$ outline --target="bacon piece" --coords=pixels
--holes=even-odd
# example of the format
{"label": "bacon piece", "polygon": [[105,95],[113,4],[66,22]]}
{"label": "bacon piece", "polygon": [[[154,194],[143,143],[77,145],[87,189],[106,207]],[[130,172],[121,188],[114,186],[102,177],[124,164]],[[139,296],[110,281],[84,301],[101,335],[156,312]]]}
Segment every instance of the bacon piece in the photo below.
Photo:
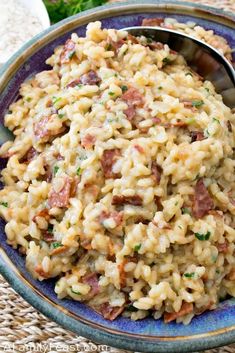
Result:
{"label": "bacon piece", "polygon": [[47,208],[45,208],[41,210],[36,213],[32,219],[33,222],[36,222],[36,218],[39,217],[45,218],[48,222],[50,218],[49,211]]}
{"label": "bacon piece", "polygon": [[177,121],[175,122],[170,124],[172,128],[173,127],[184,127],[188,126],[186,122],[181,121]]}
{"label": "bacon piece", "polygon": [[193,111],[197,111],[197,110],[193,105],[192,101],[190,100],[184,99],[180,99],[180,102],[183,103],[184,107],[192,110]]}
{"label": "bacon piece", "polygon": [[130,34],[128,34],[127,39],[129,40],[134,44],[139,44],[139,40],[134,36]]}
{"label": "bacon piece", "polygon": [[33,147],[31,147],[26,153],[19,161],[21,163],[27,163],[31,162],[34,158],[34,157],[38,155],[38,151]]}
{"label": "bacon piece", "polygon": [[161,119],[157,117],[155,117],[152,119],[153,123],[158,124],[162,123],[161,122]]}
{"label": "bacon piece", "polygon": [[109,38],[107,43],[109,48],[110,45],[110,49],[108,50],[114,51],[117,55],[118,50],[123,46],[124,43],[125,45],[125,41],[122,39],[117,40],[119,41],[114,41],[110,38]]}
{"label": "bacon piece", "polygon": [[123,214],[122,212],[112,211],[110,212],[102,211],[99,217],[99,222],[101,223],[105,220],[111,218],[113,218],[116,224],[116,226],[118,226],[122,223],[123,219]]}
{"label": "bacon piece", "polygon": [[91,244],[91,240],[85,239],[83,240],[82,240],[80,244],[83,248],[87,250],[91,250],[92,248]]}
{"label": "bacon piece", "polygon": [[164,18],[146,18],[142,20],[142,24],[140,25],[145,26],[161,26],[162,23],[164,23]]}
{"label": "bacon piece", "polygon": [[133,87],[131,87],[120,97],[127,103],[128,107],[128,108],[124,110],[124,113],[127,117],[129,121],[132,121],[136,114],[136,108],[142,106],[144,103],[143,95],[139,92],[139,90]]}
{"label": "bacon piece", "polygon": [[155,184],[159,184],[161,179],[161,175],[163,170],[162,170],[161,166],[159,166],[154,160],[151,165],[152,176],[154,180],[157,183]]}
{"label": "bacon piece", "polygon": [[46,279],[49,278],[49,274],[43,270],[42,265],[37,265],[34,270],[34,271],[42,277]]}
{"label": "bacon piece", "polygon": [[114,195],[112,199],[112,205],[122,205],[127,204],[137,206],[142,206],[142,198],[138,195],[130,196],[118,195]]}
{"label": "bacon piece", "polygon": [[130,121],[132,121],[136,114],[136,110],[134,106],[131,106],[129,107],[122,112],[128,117],[126,118]]}
{"label": "bacon piece", "polygon": [[137,144],[138,145],[134,145],[134,147],[139,153],[143,154],[144,152],[144,148],[141,146]]}
{"label": "bacon piece", "polygon": [[63,253],[68,250],[68,246],[64,245],[60,246],[54,249],[50,252],[50,255],[57,255]]}
{"label": "bacon piece", "polygon": [[213,201],[204,183],[202,178],[199,178],[195,186],[195,191],[193,203],[193,209],[192,207],[193,214],[195,218],[201,218],[206,215],[209,211],[213,209],[214,205]]}
{"label": "bacon piece", "polygon": [[69,63],[75,51],[75,43],[70,39],[68,39],[65,44],[63,49],[60,55],[60,63],[62,64]]}
{"label": "bacon piece", "polygon": [[205,139],[204,133],[199,131],[190,131],[191,140],[191,144],[192,143],[196,141],[201,141],[201,140]]}
{"label": "bacon piece", "polygon": [[48,243],[51,243],[55,241],[53,233],[52,233],[47,230],[43,230],[41,231],[43,240]]}
{"label": "bacon piece", "polygon": [[39,140],[43,140],[43,142],[47,142],[51,137],[54,137],[58,135],[64,131],[65,129],[64,125],[63,127],[62,125],[61,128],[52,130],[47,129],[47,125],[53,117],[54,116],[45,116],[40,119],[39,122],[35,123],[33,127],[34,134],[37,139]]}
{"label": "bacon piece", "polygon": [[120,149],[115,148],[117,149],[104,150],[101,160],[101,165],[105,178],[113,178],[111,179],[119,178],[121,177],[120,173],[114,173],[112,170],[113,164],[115,164],[115,163],[121,155],[121,153]]}
{"label": "bacon piece", "polygon": [[124,305],[120,307],[113,307],[107,302],[108,303],[101,304],[98,309],[98,311],[104,318],[109,320],[112,321],[116,319],[124,310]]}
{"label": "bacon piece", "polygon": [[75,87],[81,83],[80,80],[81,79],[76,79],[72,81],[65,87],[69,88],[70,87],[74,88]]}
{"label": "bacon piece", "polygon": [[71,196],[71,192],[72,188],[73,178],[66,176],[64,179],[64,184],[62,189],[58,192],[57,192],[52,188],[49,194],[48,202],[49,208],[55,207],[64,208],[62,207],[67,207],[69,203],[69,199]]}
{"label": "bacon piece", "polygon": [[100,83],[101,81],[101,80],[98,76],[96,72],[92,70],[91,70],[86,73],[80,76],[80,83],[84,85],[96,85]]}
{"label": "bacon piece", "polygon": [[219,252],[220,253],[225,253],[225,255],[228,251],[229,249],[229,244],[226,239],[224,243],[217,243],[216,245]]}
{"label": "bacon piece", "polygon": [[170,313],[166,312],[164,314],[164,322],[167,323],[168,323],[175,320],[179,317],[185,316],[193,311],[193,304],[191,303],[184,302],[181,307],[181,309],[177,312]]}
{"label": "bacon piece", "polygon": [[91,273],[87,275],[86,274],[83,278],[82,276],[82,282],[89,285],[91,288],[87,296],[86,295],[86,300],[89,300],[99,293],[100,290],[98,281],[98,277],[96,273]]}
{"label": "bacon piece", "polygon": [[82,138],[81,143],[82,147],[84,147],[86,149],[91,149],[95,143],[96,139],[96,137],[90,134],[87,134]]}
{"label": "bacon piece", "polygon": [[150,47],[150,49],[155,50],[160,50],[164,49],[164,44],[160,42],[153,41],[150,43],[148,43],[148,47]]}
{"label": "bacon piece", "polygon": [[230,132],[234,131],[232,129],[232,125],[230,121],[228,120],[226,124],[227,124],[228,131]]}

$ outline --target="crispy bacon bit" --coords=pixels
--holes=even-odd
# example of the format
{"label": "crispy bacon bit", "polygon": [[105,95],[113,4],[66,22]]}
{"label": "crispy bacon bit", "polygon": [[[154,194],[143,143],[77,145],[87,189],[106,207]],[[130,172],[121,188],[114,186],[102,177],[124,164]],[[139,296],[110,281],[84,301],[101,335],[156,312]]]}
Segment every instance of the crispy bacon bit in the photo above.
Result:
{"label": "crispy bacon bit", "polygon": [[155,117],[151,120],[153,120],[153,123],[158,124],[162,123],[161,122],[161,119],[157,117]]}
{"label": "crispy bacon bit", "polygon": [[199,131],[190,131],[191,140],[191,144],[192,143],[196,141],[201,141],[201,140],[205,139],[204,133]]}
{"label": "crispy bacon bit", "polygon": [[83,248],[87,250],[91,250],[92,248],[91,244],[91,240],[85,239],[83,240],[82,240],[80,244]]}
{"label": "crispy bacon bit", "polygon": [[96,139],[96,137],[90,134],[87,134],[82,138],[81,143],[82,147],[84,147],[86,149],[91,149],[95,143]]}
{"label": "crispy bacon bit", "polygon": [[134,36],[130,34],[128,34],[127,39],[129,40],[134,44],[139,44],[139,43],[138,39]]}
{"label": "crispy bacon bit", "polygon": [[127,204],[137,206],[142,206],[142,198],[138,195],[130,196],[118,195],[114,195],[112,199],[112,205],[122,205]]}
{"label": "crispy bacon bit", "polygon": [[144,152],[144,148],[141,146],[137,144],[138,145],[134,145],[134,147],[139,153],[143,154]]}
{"label": "crispy bacon bit", "polygon": [[118,265],[119,274],[120,284],[121,288],[125,287],[126,283],[126,272],[124,270],[125,265],[129,262],[125,259],[124,260],[121,264]]}
{"label": "crispy bacon bit", "polygon": [[157,183],[155,184],[159,184],[161,179],[161,175],[163,170],[162,170],[161,166],[159,166],[154,160],[151,165],[152,176],[154,180]]}
{"label": "crispy bacon bit", "polygon": [[190,100],[184,99],[180,99],[180,102],[184,104],[184,107],[192,110],[193,111],[197,111],[197,110],[193,105],[192,101]]}
{"label": "crispy bacon bit", "polygon": [[39,122],[35,123],[33,129],[35,137],[39,140],[41,140],[41,139],[45,142],[46,142],[52,137],[54,137],[58,135],[64,131],[66,127],[62,126],[60,127],[62,128],[51,130],[50,131],[47,127],[47,125],[53,117],[54,116],[45,116],[40,119]]}
{"label": "crispy bacon bit", "polygon": [[233,281],[235,281],[235,268],[232,268],[232,269],[226,277],[226,279]]}
{"label": "crispy bacon bit", "polygon": [[91,70],[86,73],[80,76],[80,83],[84,85],[96,85],[100,83],[101,81],[101,80],[98,76],[96,72],[92,70]]}
{"label": "crispy bacon bit", "polygon": [[142,24],[140,25],[145,26],[161,26],[162,23],[164,23],[164,18],[146,18],[142,20]]}
{"label": "crispy bacon bit", "polygon": [[164,44],[160,42],[153,41],[150,43],[148,43],[148,46],[151,48],[149,49],[156,50],[160,50],[164,49]]}
{"label": "crispy bacon bit", "polygon": [[103,305],[102,303],[98,309],[98,311],[104,318],[112,321],[116,319],[124,310],[124,305],[120,307],[113,307],[108,303],[104,303]]}
{"label": "crispy bacon bit", "polygon": [[50,252],[50,255],[58,255],[62,253],[63,253],[68,250],[68,246],[64,245],[63,245],[61,246],[60,246],[54,249]]}
{"label": "crispy bacon bit", "polygon": [[228,131],[230,132],[234,131],[232,129],[232,125],[230,121],[228,120],[226,124],[227,124]]}
{"label": "crispy bacon bit", "polygon": [[115,148],[117,149],[104,150],[101,160],[101,164],[102,168],[105,178],[111,178],[116,179],[114,178],[119,178],[122,176],[118,173],[114,173],[112,170],[112,168],[115,163],[118,159],[120,157],[121,153],[120,149]]}
{"label": "crispy bacon bit", "polygon": [[161,201],[161,197],[160,197],[156,195],[154,197],[154,202],[157,207],[157,208],[160,212],[163,208]]}
{"label": "crispy bacon bit", "polygon": [[55,241],[53,233],[52,233],[47,230],[43,231],[45,230],[40,231],[42,232],[42,237],[45,242],[50,243],[54,242]]}
{"label": "crispy bacon bit", "polygon": [[172,128],[173,127],[186,127],[187,125],[187,123],[182,121],[177,121],[175,122],[174,122],[170,124]]}
{"label": "crispy bacon bit", "polygon": [[72,81],[65,87],[69,88],[70,87],[74,88],[75,87],[81,83],[80,80],[81,79],[76,79]]}
{"label": "crispy bacon bit", "polygon": [[124,109],[124,113],[127,117],[129,121],[132,121],[136,114],[136,108],[141,106],[144,104],[144,100],[142,95],[139,91],[139,90],[133,87],[131,87],[121,96],[122,100],[123,100],[127,103],[128,107],[125,111]]}
{"label": "crispy bacon bit", "polygon": [[195,186],[195,191],[193,203],[193,209],[192,207],[193,214],[195,218],[201,218],[206,215],[209,211],[213,209],[214,205],[213,201],[204,183],[202,178],[199,178]]}
{"label": "crispy bacon bit", "polygon": [[31,162],[34,158],[34,157],[38,155],[38,151],[33,147],[31,147],[26,153],[19,161],[21,163],[27,163]]}
{"label": "crispy bacon bit", "polygon": [[101,223],[105,220],[111,218],[113,218],[116,224],[116,226],[118,226],[122,223],[123,219],[123,214],[122,212],[112,211],[110,212],[102,211],[99,217],[99,222]]}
{"label": "crispy bacon bit", "polygon": [[60,55],[60,60],[61,64],[69,63],[69,62],[75,51],[75,43],[70,39],[68,39],[65,44],[63,50]]}
{"label": "crispy bacon bit", "polygon": [[181,307],[181,309],[177,312],[170,313],[166,312],[164,314],[164,322],[167,323],[168,323],[175,320],[179,317],[185,316],[193,311],[193,304],[191,303],[184,302]]}
{"label": "crispy bacon bit", "polygon": [[34,270],[35,270],[36,273],[40,275],[39,276],[43,277],[44,278],[49,278],[49,274],[44,271],[42,267],[42,265],[37,265]]}
{"label": "crispy bacon bit", "polygon": [[229,244],[225,239],[225,242],[223,243],[217,243],[217,248],[220,254],[221,253],[227,253],[229,249]]}
{"label": "crispy bacon bit", "polygon": [[55,207],[64,208],[62,207],[67,207],[69,203],[69,199],[71,196],[71,192],[72,188],[73,178],[69,177],[65,177],[64,180],[64,184],[62,189],[58,192],[56,192],[52,187],[52,189],[49,194],[48,202],[49,208]]}
{"label": "crispy bacon bit", "polygon": [[126,42],[122,39],[117,40],[119,41],[114,41],[110,38],[108,38],[107,45],[107,50],[110,50],[115,52],[116,55],[118,51],[125,43]]}
{"label": "crispy bacon bit", "polygon": [[93,298],[94,296],[98,294],[100,290],[98,281],[98,277],[96,273],[91,273],[87,275],[86,274],[83,278],[82,276],[82,282],[89,285],[91,288],[87,296],[86,295],[86,300]]}
{"label": "crispy bacon bit", "polygon": [[47,208],[45,208],[41,210],[36,213],[32,219],[33,222],[36,222],[36,218],[39,217],[45,218],[48,222],[50,218],[49,211]]}

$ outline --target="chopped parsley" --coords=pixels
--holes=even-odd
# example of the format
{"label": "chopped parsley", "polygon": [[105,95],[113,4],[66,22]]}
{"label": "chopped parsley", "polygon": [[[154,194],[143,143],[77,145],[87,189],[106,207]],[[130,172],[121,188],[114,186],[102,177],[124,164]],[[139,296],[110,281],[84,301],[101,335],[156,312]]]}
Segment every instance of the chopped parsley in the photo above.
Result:
{"label": "chopped parsley", "polygon": [[178,205],[178,201],[176,201],[174,205],[177,206]]}
{"label": "chopped parsley", "polygon": [[196,238],[201,241],[204,241],[209,240],[211,233],[209,230],[207,233],[203,234],[199,233],[195,233]]}
{"label": "chopped parsley", "polygon": [[78,295],[82,295],[81,294],[79,291],[74,291],[71,287],[71,292]]}
{"label": "chopped parsley", "polygon": [[0,202],[0,205],[7,208],[8,207],[8,203],[6,202]]}
{"label": "chopped parsley", "polygon": [[122,86],[121,87],[122,93],[125,93],[128,89],[129,88],[125,85],[124,85]]}
{"label": "chopped parsley", "polygon": [[47,231],[47,232],[52,233],[53,233],[53,228],[55,227],[51,224],[49,224]]}
{"label": "chopped parsley", "polygon": [[75,54],[75,51],[73,51],[69,53],[68,56],[69,59],[72,59]]}
{"label": "chopped parsley", "polygon": [[205,87],[205,89],[209,94],[210,92],[209,88]]}
{"label": "chopped parsley", "polygon": [[204,103],[204,101],[202,100],[194,100],[196,101],[192,101],[192,106],[196,108],[197,108],[201,107]]}
{"label": "chopped parsley", "polygon": [[195,272],[191,272],[193,273],[184,273],[184,277],[189,278],[194,278],[195,276]]}
{"label": "chopped parsley", "polygon": [[212,122],[215,122],[219,124],[220,124],[220,123],[219,119],[215,118],[211,119],[214,121]]}
{"label": "chopped parsley", "polygon": [[113,50],[113,47],[111,43],[108,43],[105,47],[106,52],[107,51],[109,51]]}
{"label": "chopped parsley", "polygon": [[59,113],[58,116],[61,120],[65,115],[64,113]]}
{"label": "chopped parsley", "polygon": [[76,171],[76,173],[79,177],[81,175],[81,171],[82,172],[80,167],[78,167]]}
{"label": "chopped parsley", "polygon": [[135,252],[139,252],[140,248],[141,248],[141,244],[138,244],[134,246],[134,250]]}
{"label": "chopped parsley", "polygon": [[54,176],[56,175],[59,169],[59,167],[58,166],[54,166],[53,172]]}
{"label": "chopped parsley", "polygon": [[207,130],[209,129],[205,129],[204,131],[204,135],[205,137],[209,137],[210,135],[209,131]]}
{"label": "chopped parsley", "polygon": [[126,310],[130,312],[135,312],[139,310],[131,304],[129,304],[126,308]]}
{"label": "chopped parsley", "polygon": [[163,61],[165,64],[169,64],[171,62],[170,58],[166,57],[163,59]]}
{"label": "chopped parsley", "polygon": [[57,97],[53,96],[52,99],[52,101],[53,105],[54,105],[60,101],[61,99],[61,97]]}
{"label": "chopped parsley", "polygon": [[190,209],[185,207],[184,207],[180,210],[182,210],[182,214],[187,214],[191,215]]}
{"label": "chopped parsley", "polygon": [[30,97],[26,97],[26,101],[29,102],[33,99]]}
{"label": "chopped parsley", "polygon": [[77,86],[79,88],[83,87],[83,84],[79,83],[75,86]]}
{"label": "chopped parsley", "polygon": [[158,89],[161,90],[164,88],[161,86],[159,86]]}
{"label": "chopped parsley", "polygon": [[115,93],[110,91],[110,92],[107,93],[111,96],[114,96],[115,94]]}
{"label": "chopped parsley", "polygon": [[52,247],[55,249],[60,247],[63,246],[61,242],[54,242],[53,244],[52,242]]}

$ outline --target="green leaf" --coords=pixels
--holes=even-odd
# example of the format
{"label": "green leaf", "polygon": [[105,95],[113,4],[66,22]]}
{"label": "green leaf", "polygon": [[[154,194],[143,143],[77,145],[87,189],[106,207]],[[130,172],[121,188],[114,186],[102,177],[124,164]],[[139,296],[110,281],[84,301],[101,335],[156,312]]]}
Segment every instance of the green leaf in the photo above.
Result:
{"label": "green leaf", "polygon": [[187,214],[191,215],[191,212],[189,208],[185,208],[185,207],[181,209],[182,213],[183,214]]}
{"label": "green leaf", "polygon": [[61,120],[65,115],[64,113],[59,113],[58,116]]}
{"label": "green leaf", "polygon": [[130,312],[135,312],[139,310],[131,304],[129,304],[126,308],[126,310]]}
{"label": "green leaf", "polygon": [[61,99],[61,97],[57,97],[53,96],[52,99],[52,101],[53,105],[54,105],[60,101]]}
{"label": "green leaf", "polygon": [[8,203],[6,202],[0,202],[0,205],[6,208],[8,207]]}
{"label": "green leaf", "polygon": [[193,273],[184,273],[184,277],[189,278],[194,278],[195,276],[195,272],[191,272]]}
{"label": "green leaf", "polygon": [[128,89],[129,88],[125,85],[124,85],[122,86],[121,87],[122,93],[125,93]]}
{"label": "green leaf", "polygon": [[137,252],[140,250],[141,246],[141,244],[138,244],[134,246],[134,251]]}
{"label": "green leaf", "polygon": [[164,88],[161,86],[158,87],[159,91],[160,90]]}
{"label": "green leaf", "polygon": [[107,93],[111,96],[114,96],[115,94],[115,93],[110,91],[110,92]]}
{"label": "green leaf", "polygon": [[73,51],[69,53],[68,58],[71,59],[72,59],[75,54],[75,51]]}
{"label": "green leaf", "polygon": [[81,168],[79,167],[78,166],[76,173],[79,177],[80,176],[82,172]]}
{"label": "green leaf", "polygon": [[172,61],[167,57],[166,56],[163,60],[163,62],[166,64],[168,64]]}
{"label": "green leaf", "polygon": [[29,102],[33,99],[31,97],[27,97],[25,98],[27,102]]}
{"label": "green leaf", "polygon": [[54,166],[53,172],[54,176],[56,175],[59,169],[59,167],[58,166]]}
{"label": "green leaf", "polygon": [[81,293],[76,291],[74,291],[71,287],[71,292],[78,295],[81,295]]}
{"label": "green leaf", "polygon": [[201,107],[204,103],[204,101],[202,100],[194,100],[196,101],[192,101],[192,106],[197,108]]}
{"label": "green leaf", "polygon": [[209,240],[211,233],[209,230],[206,234],[196,233],[195,234],[195,235],[198,240],[203,241]]}
{"label": "green leaf", "polygon": [[105,46],[105,50],[108,51],[112,51],[113,49],[113,47],[111,43],[109,43]]}
{"label": "green leaf", "polygon": [[94,8],[94,7],[99,6],[107,2],[107,0],[44,0],[44,3],[46,7],[49,14],[50,19],[52,23],[55,23],[75,14],[82,11]]}
{"label": "green leaf", "polygon": [[211,119],[214,121],[212,122],[215,122],[219,124],[220,124],[220,123],[219,119],[215,118]]}
{"label": "green leaf", "polygon": [[52,247],[55,249],[59,247],[63,246],[61,242],[54,242],[53,244],[52,242]]}

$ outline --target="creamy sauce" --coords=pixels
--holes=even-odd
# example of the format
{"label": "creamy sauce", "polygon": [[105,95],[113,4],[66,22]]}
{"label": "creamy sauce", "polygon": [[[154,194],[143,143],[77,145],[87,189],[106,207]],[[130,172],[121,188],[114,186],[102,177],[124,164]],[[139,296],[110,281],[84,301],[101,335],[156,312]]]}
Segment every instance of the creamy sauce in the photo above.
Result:
{"label": "creamy sauce", "polygon": [[30,11],[21,4],[19,0],[0,0],[0,64],[2,64],[9,59],[12,54],[21,47],[24,43],[42,30],[42,25],[37,17],[30,13]]}

